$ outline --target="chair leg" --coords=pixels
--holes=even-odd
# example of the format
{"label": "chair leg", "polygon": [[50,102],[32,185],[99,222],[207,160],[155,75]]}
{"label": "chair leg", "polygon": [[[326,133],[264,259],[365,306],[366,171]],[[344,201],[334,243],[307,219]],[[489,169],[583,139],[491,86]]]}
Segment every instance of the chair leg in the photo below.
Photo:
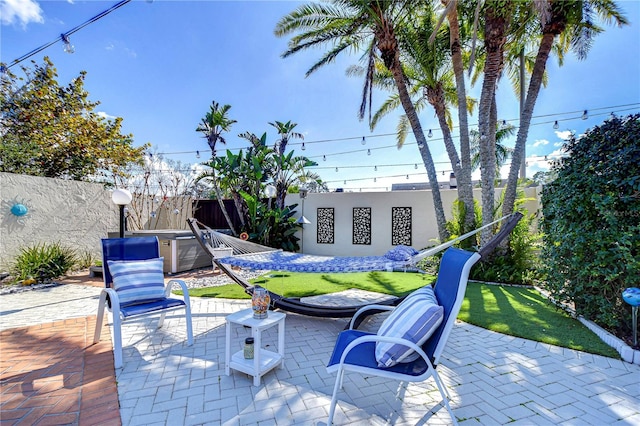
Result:
{"label": "chair leg", "polygon": [[327,422],[327,426],[331,426],[333,423],[333,419],[336,406],[337,402],[337,396],[338,390],[342,388],[342,384],[344,373],[342,366],[340,366],[337,373],[333,392],[329,410],[329,414]]}
{"label": "chair leg", "polygon": [[435,369],[433,371],[433,377],[435,381],[443,400],[445,407],[449,413],[452,420],[454,426],[458,425],[456,418],[450,406],[449,401],[450,398],[448,392],[440,380],[439,375]]}
{"label": "chair leg", "polygon": [[94,338],[93,343],[98,343],[100,339],[104,316],[105,307],[106,303],[106,296],[107,296],[106,292],[101,292],[100,296],[96,321],[96,326],[94,334]]}
{"label": "chair leg", "polygon": [[164,321],[166,316],[166,312],[162,312],[159,318],[157,327],[158,329],[163,327]]}
{"label": "chair leg", "polygon": [[190,306],[188,303],[185,307],[186,326],[187,328],[187,345],[192,347],[193,343],[193,333],[192,318]]}
{"label": "chair leg", "polygon": [[113,331],[114,353],[114,368],[121,368],[123,364],[123,358],[121,328],[121,322],[120,313],[115,311],[112,312],[113,320]]}

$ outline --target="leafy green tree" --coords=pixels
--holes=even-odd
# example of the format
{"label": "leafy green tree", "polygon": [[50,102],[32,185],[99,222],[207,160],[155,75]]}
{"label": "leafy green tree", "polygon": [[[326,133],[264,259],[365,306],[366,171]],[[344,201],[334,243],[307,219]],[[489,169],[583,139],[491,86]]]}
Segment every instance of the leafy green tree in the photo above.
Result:
{"label": "leafy green tree", "polygon": [[[496,145],[495,166],[496,178],[500,179],[500,169],[507,161],[513,150],[504,144],[505,140],[515,134],[515,126],[509,124],[504,125],[497,125],[496,136],[495,135]],[[471,130],[471,152],[472,156],[471,160],[472,170],[476,170],[480,165],[480,133],[476,130]]]}
{"label": "leafy green tree", "polygon": [[146,145],[136,148],[132,146],[134,136],[121,134],[122,117],[112,120],[101,117],[94,109],[100,104],[89,100],[89,94],[84,88],[85,71],[81,72],[79,76],[66,86],[58,85],[56,68],[49,59],[45,57],[43,65],[34,64],[33,69],[22,67],[25,77],[18,77],[9,71],[2,78],[2,101],[0,105],[0,131],[2,138],[0,149],[0,171],[6,172],[75,180],[106,181],[114,175],[120,175],[128,163],[141,164]]}
{"label": "leafy green tree", "polygon": [[297,123],[292,123],[289,119],[286,123],[277,121],[267,123],[276,128],[280,138],[276,143],[276,147],[275,149],[278,154],[284,154],[288,143],[290,139],[304,139],[304,135],[301,133],[292,130],[297,126]]}
{"label": "leafy green tree", "polygon": [[630,328],[630,308],[621,300],[621,292],[628,287],[637,287],[640,270],[640,142],[640,113],[623,118],[615,117],[590,130],[580,138],[572,136],[564,147],[569,156],[554,163],[552,171],[557,173],[557,178],[545,186],[542,194],[544,243],[542,254],[547,276],[545,286],[556,300],[575,304],[577,313],[611,330],[629,334]]}
{"label": "leafy green tree", "polygon": [[[200,124],[196,129],[197,132],[203,133],[211,150],[213,163],[215,163],[217,142],[226,144],[226,139],[222,136],[223,132],[228,132],[233,124],[238,121],[231,119],[227,115],[231,107],[227,104],[220,106],[217,102],[213,101],[210,109],[202,119]],[[234,227],[228,212],[225,207],[222,194],[216,178],[214,165],[212,169],[211,179],[218,202],[230,229],[234,235],[238,235]]]}

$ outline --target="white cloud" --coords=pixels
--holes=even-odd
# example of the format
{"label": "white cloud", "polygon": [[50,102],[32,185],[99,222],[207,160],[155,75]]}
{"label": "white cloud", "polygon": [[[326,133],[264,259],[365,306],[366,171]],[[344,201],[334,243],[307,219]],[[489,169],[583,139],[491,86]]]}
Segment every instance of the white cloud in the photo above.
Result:
{"label": "white cloud", "polygon": [[102,118],[109,120],[113,120],[117,118],[118,117],[112,116],[110,115],[105,112],[101,111],[97,112],[96,111],[96,116],[97,115]]}
{"label": "white cloud", "polygon": [[541,140],[537,140],[533,143],[533,147],[543,146],[549,144],[549,141],[544,139],[539,139]]}
{"label": "white cloud", "polygon": [[556,130],[555,133],[557,137],[563,140],[568,140],[573,132],[569,131],[570,130],[560,131]]}
{"label": "white cloud", "polygon": [[2,25],[12,25],[18,23],[24,28],[28,24],[33,22],[38,23],[44,23],[43,12],[38,3],[33,0],[0,0],[0,17]]}

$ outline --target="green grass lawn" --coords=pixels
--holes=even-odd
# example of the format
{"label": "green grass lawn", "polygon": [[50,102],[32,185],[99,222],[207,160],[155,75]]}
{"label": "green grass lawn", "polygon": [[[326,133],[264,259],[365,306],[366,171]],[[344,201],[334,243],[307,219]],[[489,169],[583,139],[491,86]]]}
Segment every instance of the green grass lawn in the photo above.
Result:
{"label": "green grass lawn", "polygon": [[[489,285],[470,281],[458,319],[500,333],[614,358],[619,358],[617,351],[610,347],[579,322],[557,308],[533,288]],[[386,272],[340,273],[330,274],[274,272],[251,281],[263,286],[269,290],[287,297],[304,297],[337,292],[353,288],[399,296],[403,296],[420,287],[435,281],[435,276],[415,273]],[[214,297],[238,299],[249,297],[238,284],[231,284],[222,286],[193,289],[188,294],[198,297]]]}

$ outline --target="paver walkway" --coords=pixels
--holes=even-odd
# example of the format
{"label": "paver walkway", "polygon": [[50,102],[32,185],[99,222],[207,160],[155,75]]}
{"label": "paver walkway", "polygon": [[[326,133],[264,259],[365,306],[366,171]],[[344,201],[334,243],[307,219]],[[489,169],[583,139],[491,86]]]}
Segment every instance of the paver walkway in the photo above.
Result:
{"label": "paver walkway", "polygon": [[[260,387],[253,387],[251,377],[235,371],[228,377],[224,372],[225,315],[250,306],[248,301],[192,298],[195,345],[186,347],[184,319],[180,314],[168,315],[164,328],[156,331],[152,320],[140,320],[126,323],[123,329],[124,367],[115,372],[122,425],[129,425],[248,425],[260,424],[283,425],[316,425],[325,424],[334,377],[326,373],[325,366],[337,334],[347,324],[345,319],[317,319],[291,314],[286,319],[286,355],[284,368],[265,374]],[[640,366],[616,360],[497,334],[465,323],[458,323],[454,328],[438,370],[453,397],[452,408],[461,425],[495,424],[640,425]],[[405,386],[394,382],[347,373],[339,398],[335,424],[451,424],[448,414],[441,404],[433,381]],[[17,302],[19,295],[0,296],[0,323],[3,329],[15,321],[22,326],[27,325]],[[63,286],[59,287],[74,304],[84,297],[88,311],[95,310],[97,302],[83,286]],[[36,322],[45,310],[57,310],[60,315],[65,310],[47,307],[45,296],[52,297],[58,290],[50,290],[39,299],[31,298],[40,308],[32,310]],[[233,344],[239,348],[248,330],[234,328]],[[276,332],[265,332],[263,339],[266,345],[275,345]],[[13,364],[1,350],[2,368]],[[86,336],[93,336],[90,319],[86,324]]]}

